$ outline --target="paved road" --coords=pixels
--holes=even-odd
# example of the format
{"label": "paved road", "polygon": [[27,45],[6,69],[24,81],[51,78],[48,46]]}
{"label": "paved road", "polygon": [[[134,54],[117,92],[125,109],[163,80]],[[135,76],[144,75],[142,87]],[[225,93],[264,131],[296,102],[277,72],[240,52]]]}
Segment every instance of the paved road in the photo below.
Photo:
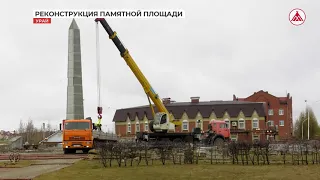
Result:
{"label": "paved road", "polygon": [[0,178],[10,178],[14,179],[23,178],[29,178],[31,179],[42,174],[48,173],[54,171],[67,167],[80,160],[81,159],[54,159],[49,161],[47,160],[41,160],[35,161],[37,162],[32,165],[27,167],[21,168],[0,168]]}

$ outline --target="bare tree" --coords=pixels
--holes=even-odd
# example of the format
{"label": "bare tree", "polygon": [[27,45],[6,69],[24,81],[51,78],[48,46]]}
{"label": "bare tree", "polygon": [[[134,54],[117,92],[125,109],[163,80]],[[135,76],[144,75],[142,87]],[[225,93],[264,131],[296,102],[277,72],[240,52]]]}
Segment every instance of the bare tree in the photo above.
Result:
{"label": "bare tree", "polygon": [[47,125],[47,131],[51,132],[52,130],[52,126],[50,122],[48,122]]}
{"label": "bare tree", "polygon": [[[214,147],[201,144],[196,145],[192,144],[183,143],[163,142],[159,141],[153,142],[118,142],[99,149],[101,161],[105,168],[109,162],[109,166],[111,166],[111,160],[115,160],[119,167],[128,165],[133,166],[134,164],[138,166],[143,158],[145,159],[146,165],[149,165],[148,160],[150,158],[152,166],[154,160],[165,166],[167,161],[172,159],[174,164],[201,164],[200,160],[206,162],[210,159],[211,164],[223,162],[242,165],[248,165],[252,163],[252,165],[260,165],[277,164],[281,163],[286,164],[290,163],[299,165],[300,164],[316,164],[320,163],[319,157],[320,141],[318,140],[311,141],[296,141],[271,143],[269,142],[257,142],[253,143],[244,141],[232,142],[226,143],[224,148],[228,150],[226,157],[220,157],[224,155],[220,150]],[[290,156],[292,157],[290,161]]]}
{"label": "bare tree", "polygon": [[305,138],[309,135],[307,135],[308,131],[307,132],[308,126],[307,122],[303,123],[308,117],[308,111],[309,111],[310,129],[310,139],[312,139],[318,135],[320,134],[320,130],[317,119],[312,109],[312,108],[309,107],[304,111],[300,113],[299,117],[296,121],[295,125],[294,126],[294,133],[297,138],[301,139],[302,137],[302,128],[304,129],[303,134],[303,135]]}
{"label": "bare tree", "polygon": [[26,133],[27,139],[26,139],[28,143],[31,143],[31,139],[33,134],[34,129],[34,125],[32,119],[29,119],[27,123],[25,131]]}
{"label": "bare tree", "polygon": [[51,124],[49,121],[47,124],[47,128],[43,130],[46,131],[44,133],[46,137],[51,135],[53,133],[53,129]]}
{"label": "bare tree", "polygon": [[38,142],[42,140],[43,136],[42,132],[34,126],[33,120],[29,118],[29,119],[26,126],[26,130],[27,140],[29,144],[38,144]]}
{"label": "bare tree", "polygon": [[21,118],[20,120],[18,132],[20,134],[24,133],[25,131],[25,127]]}

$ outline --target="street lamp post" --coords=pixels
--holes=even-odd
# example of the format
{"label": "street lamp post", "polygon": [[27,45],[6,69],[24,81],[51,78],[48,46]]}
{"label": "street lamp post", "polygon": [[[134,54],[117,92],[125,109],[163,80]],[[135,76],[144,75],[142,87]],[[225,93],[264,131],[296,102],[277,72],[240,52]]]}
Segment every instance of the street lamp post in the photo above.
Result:
{"label": "street lamp post", "polygon": [[[307,100],[305,100],[306,104],[307,117],[308,123],[308,141],[310,138],[310,116],[308,107],[308,103]],[[316,103],[320,102],[320,100],[316,101],[312,102],[314,103]]]}
{"label": "street lamp post", "polygon": [[307,109],[308,113],[308,140],[310,140],[310,122],[309,109]]}
{"label": "street lamp post", "polygon": [[309,121],[310,117],[309,119],[309,113],[308,104],[307,100],[305,100],[306,104],[307,117],[308,123],[307,128],[308,126],[307,130],[308,134],[308,141],[310,137],[310,119]]}
{"label": "street lamp post", "polygon": [[304,126],[303,127],[304,122],[308,119],[304,119],[306,120],[303,120],[302,125],[302,139],[303,141],[304,130],[303,132]]}

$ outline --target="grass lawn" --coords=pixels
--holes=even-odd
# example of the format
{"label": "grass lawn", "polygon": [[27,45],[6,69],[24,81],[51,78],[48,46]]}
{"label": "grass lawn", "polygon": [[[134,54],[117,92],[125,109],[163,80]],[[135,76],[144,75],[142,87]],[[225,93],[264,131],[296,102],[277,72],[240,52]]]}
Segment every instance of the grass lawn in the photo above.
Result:
{"label": "grass lawn", "polygon": [[20,161],[14,164],[15,163],[12,163],[9,161],[0,162],[0,168],[20,168],[30,166],[33,162],[34,161],[26,160],[20,160]]}
{"label": "grass lawn", "polygon": [[63,179],[68,180],[72,179],[83,180],[107,179],[118,180],[122,179],[125,180],[157,180],[164,179],[168,180],[185,179],[223,179],[229,180],[234,179],[240,180],[257,179],[272,179],[277,180],[282,179],[295,180],[306,179],[310,180],[315,179],[319,179],[320,176],[319,165],[299,165],[295,166],[291,165],[261,165],[263,166],[255,165],[256,166],[248,165],[244,166],[240,165],[199,165],[175,165],[171,164],[165,165],[156,164],[147,166],[143,165],[130,167],[116,167],[116,162],[113,162],[114,167],[103,168],[100,163],[94,160],[83,160],[71,166],[63,169],[57,172],[48,173],[35,178],[35,180],[50,180]]}

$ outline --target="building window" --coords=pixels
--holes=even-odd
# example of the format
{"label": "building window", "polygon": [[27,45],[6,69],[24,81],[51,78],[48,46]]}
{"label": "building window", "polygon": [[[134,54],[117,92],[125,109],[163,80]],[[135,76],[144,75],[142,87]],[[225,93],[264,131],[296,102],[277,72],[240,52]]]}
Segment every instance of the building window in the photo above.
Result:
{"label": "building window", "polygon": [[279,122],[279,126],[284,126],[284,120],[280,120]]}
{"label": "building window", "polygon": [[273,115],[273,109],[269,109],[268,111],[268,115]]}
{"label": "building window", "polygon": [[259,128],[259,120],[257,119],[253,119],[252,122],[252,128],[257,128],[255,129]]}
{"label": "building window", "polygon": [[253,135],[252,139],[254,143],[255,142],[260,141],[260,135]]}
{"label": "building window", "polygon": [[229,128],[230,130],[230,121],[227,119],[224,120],[226,124],[226,128]]}
{"label": "building window", "polygon": [[245,129],[245,120],[241,119],[238,121],[238,128],[241,129]]}
{"label": "building window", "polygon": [[274,121],[273,120],[269,120],[268,122],[268,126],[273,127],[274,125]]}
{"label": "building window", "polygon": [[216,129],[217,128],[217,124],[215,123],[213,123],[213,128]]}
{"label": "building window", "polygon": [[138,121],[136,124],[136,132],[140,132],[140,125]]}
{"label": "building window", "polygon": [[284,110],[283,109],[279,109],[279,115],[284,115]]}
{"label": "building window", "polygon": [[231,141],[237,141],[237,134],[232,134],[230,137]]}
{"label": "building window", "polygon": [[148,121],[145,121],[144,131],[147,132],[148,130]]}
{"label": "building window", "polygon": [[131,125],[132,124],[128,123],[127,128],[127,132],[130,133],[131,131]]}
{"label": "building window", "polygon": [[187,120],[183,120],[182,126],[182,130],[188,130],[189,129],[188,126],[189,124]]}

